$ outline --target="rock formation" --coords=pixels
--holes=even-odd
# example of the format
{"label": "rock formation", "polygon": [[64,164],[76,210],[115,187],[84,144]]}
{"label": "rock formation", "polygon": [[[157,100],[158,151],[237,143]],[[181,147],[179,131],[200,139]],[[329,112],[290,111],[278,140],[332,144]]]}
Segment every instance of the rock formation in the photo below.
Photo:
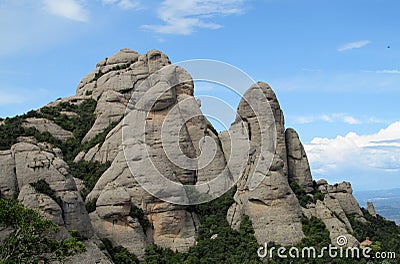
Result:
{"label": "rock formation", "polygon": [[[98,248],[91,245],[98,240],[94,232],[84,203],[78,191],[74,180],[68,172],[68,166],[59,155],[59,150],[53,147],[49,144],[41,143],[33,144],[31,143],[21,142],[12,146],[11,150],[0,152],[0,193],[7,198],[17,198],[25,207],[37,210],[41,214],[61,227],[57,235],[61,238],[68,238],[70,236],[67,230],[76,230],[83,237],[87,239],[86,243],[88,248],[100,263],[107,263],[108,259]],[[40,180],[44,180],[56,194],[54,198],[42,193],[31,185]]]}
{"label": "rock formation", "polygon": [[374,217],[378,217],[377,216],[374,204],[371,202],[367,202],[367,209],[370,214]]}
{"label": "rock formation", "polygon": [[343,182],[338,184],[333,185],[329,185],[325,180],[321,180],[317,182],[318,190],[334,199],[336,199],[340,205],[340,206],[346,214],[355,214],[359,221],[365,222],[362,212],[358,203],[355,198],[352,194],[353,190],[352,191],[351,183],[347,182]]}
{"label": "rock formation", "polygon": [[25,123],[24,126],[27,127],[32,127],[36,128],[39,132],[47,132],[51,134],[54,137],[62,141],[66,141],[67,139],[72,138],[74,137],[73,133],[65,130],[53,122],[44,118],[27,118]]}
{"label": "rock formation", "polygon": [[[111,166],[105,171],[87,197],[85,202],[95,202],[95,210],[88,215],[80,193],[85,187],[83,181],[72,177],[60,149],[28,137],[23,137],[8,150],[0,151],[0,193],[3,197],[18,199],[24,206],[35,209],[61,227],[60,236],[69,236],[67,230],[75,229],[86,239],[87,252],[69,260],[71,264],[79,259],[94,263],[111,263],[107,256],[98,249],[99,238],[108,238],[114,246],[122,246],[142,259],[146,245],[153,243],[182,252],[195,245],[198,228],[200,224],[199,218],[188,206],[169,203],[150,194],[138,182],[136,176],[146,177],[152,175],[153,169],[144,164],[153,164],[163,176],[177,183],[199,186],[222,175],[217,188],[204,184],[206,194],[216,194],[239,178],[233,204],[228,211],[227,220],[232,228],[238,229],[244,215],[248,215],[253,225],[255,236],[260,244],[271,241],[284,245],[296,244],[304,237],[301,220],[303,214],[310,219],[313,215],[322,220],[330,232],[331,243],[336,243],[336,236],[345,235],[351,245],[359,243],[351,234],[353,230],[347,215],[354,213],[359,221],[366,221],[353,195],[350,183],[345,182],[330,186],[324,179],[313,183],[306,153],[296,131],[292,129],[285,129],[283,112],[274,92],[266,83],[260,82],[250,87],[239,104],[237,111],[238,117],[228,131],[217,134],[209,121],[202,115],[199,104],[194,97],[194,86],[191,76],[182,68],[170,65],[168,57],[160,51],[152,50],[143,55],[127,48],[97,63],[95,70],[83,78],[77,87],[76,95],[50,103],[49,107],[65,102],[78,104],[90,98],[97,102],[95,123],[81,141],[82,145],[105,131],[109,132],[103,141],[79,153],[73,161],[111,162]],[[140,98],[145,94],[155,100],[146,119],[145,131],[134,135],[129,144],[123,140],[123,130],[133,124],[126,119],[141,115],[145,106],[140,104]],[[39,118],[27,118],[24,125],[50,134],[63,141],[73,137],[73,133],[63,129],[50,120]],[[311,198],[315,192],[322,192],[324,199],[310,201],[304,209],[290,186],[290,182],[296,182]],[[181,153],[201,164],[203,158],[212,154],[212,160],[199,169],[183,168],[175,163]],[[56,199],[40,192],[30,184],[44,179],[55,193]],[[166,153],[164,143],[177,143],[175,152]],[[206,153],[203,149],[208,140],[214,142],[212,153]],[[153,88],[171,87],[165,91],[148,93]],[[240,155],[232,155],[234,146],[244,150]],[[175,134],[162,134],[164,124]],[[131,155],[125,155],[124,148],[132,147]],[[62,112],[68,116],[77,117],[74,112]],[[235,135],[236,141],[233,146],[229,135]],[[251,108],[249,102],[253,102],[259,109]],[[150,155],[143,155],[141,149],[146,149]],[[270,108],[263,108],[263,104],[268,103]],[[239,166],[242,158],[244,162],[244,167]]]}
{"label": "rock formation", "polygon": [[[229,209],[227,219],[234,229],[240,226],[241,219],[244,214],[248,215],[252,221],[256,237],[259,243],[272,241],[284,245],[294,244],[300,241],[304,236],[300,219],[302,212],[296,197],[289,186],[287,175],[287,156],[285,140],[283,114],[276,97],[271,88],[266,83],[259,83],[249,89],[244,96],[247,100],[251,100],[252,94],[259,89],[263,92],[271,107],[276,127],[276,152],[271,165],[270,169],[263,172],[265,177],[259,185],[252,190],[248,187],[252,185],[253,178],[251,174],[256,170],[255,165],[260,158],[261,162],[265,157],[258,146],[261,146],[261,140],[260,125],[254,112],[249,106],[247,101],[243,99],[239,104],[238,113],[243,120],[251,135],[251,142],[254,149],[249,157],[249,161],[244,174],[237,185],[237,191],[235,195],[235,204]],[[257,171],[263,171],[258,168]]]}
{"label": "rock formation", "polygon": [[285,137],[287,150],[288,168],[288,175],[289,181],[293,181],[297,182],[299,186],[309,193],[313,190],[313,185],[311,173],[306,153],[297,133],[294,129],[288,128],[285,132]]}

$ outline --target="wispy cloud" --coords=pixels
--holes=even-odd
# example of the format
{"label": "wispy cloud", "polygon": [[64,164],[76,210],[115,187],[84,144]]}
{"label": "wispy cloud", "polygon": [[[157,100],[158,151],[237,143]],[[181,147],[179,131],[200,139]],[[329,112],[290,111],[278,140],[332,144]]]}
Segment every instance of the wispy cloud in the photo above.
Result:
{"label": "wispy cloud", "polygon": [[361,70],[361,72],[368,73],[385,74],[400,74],[400,70],[394,69],[384,69],[380,70]]}
{"label": "wispy cloud", "polygon": [[173,0],[164,0],[158,10],[157,9],[158,17],[165,23],[160,25],[143,25],[142,28],[146,30],[151,30],[158,33],[167,34],[190,35],[196,28],[217,29],[222,27],[222,25],[210,21],[210,19],[219,16],[224,16],[241,13],[244,0],[209,0],[205,1],[193,0],[183,0],[179,1]]}
{"label": "wispy cloud", "polygon": [[361,40],[363,41],[352,42],[344,44],[343,45],[339,47],[338,51],[344,51],[354,49],[358,49],[363,47],[371,43],[371,41],[367,40]]}
{"label": "wispy cloud", "polygon": [[102,3],[105,5],[117,5],[119,8],[124,9],[136,9],[140,8],[141,5],[139,1],[125,0],[102,0]]}
{"label": "wispy cloud", "polygon": [[343,113],[333,113],[331,114],[325,114],[309,116],[298,116],[293,118],[294,123],[300,124],[304,124],[311,123],[318,121],[322,121],[331,123],[336,122],[341,122],[353,125],[363,123],[360,120],[347,114]]}
{"label": "wispy cloud", "polygon": [[359,135],[355,132],[351,132],[344,136],[338,136],[332,139],[326,138],[314,138],[309,144],[305,144],[305,148],[307,152],[308,157],[314,168],[316,173],[321,174],[328,174],[338,168],[358,167],[367,168],[372,168],[384,171],[400,171],[400,120],[375,133],[368,135]]}
{"label": "wispy cloud", "polygon": [[43,0],[43,5],[45,10],[50,13],[59,16],[64,17],[68,19],[83,22],[87,22],[89,19],[88,13],[84,8],[78,1],[72,0]]}
{"label": "wispy cloud", "polygon": [[375,71],[375,73],[384,74],[400,74],[400,70],[379,70]]}

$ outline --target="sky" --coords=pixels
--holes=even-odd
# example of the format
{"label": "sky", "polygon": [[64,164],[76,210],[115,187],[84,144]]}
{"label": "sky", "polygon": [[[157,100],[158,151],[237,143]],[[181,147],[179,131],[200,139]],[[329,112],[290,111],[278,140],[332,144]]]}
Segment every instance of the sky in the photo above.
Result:
{"label": "sky", "polygon": [[[400,97],[400,20],[398,14],[400,4],[399,0],[263,0],[179,0],[146,1],[130,0],[0,0],[0,117],[17,115],[42,106],[61,97],[73,95],[77,85],[83,76],[93,70],[97,62],[117,52],[122,48],[129,48],[144,53],[151,49],[158,49],[167,54],[172,62],[194,59],[209,59],[223,61],[241,69],[254,79],[268,82],[276,93],[285,115],[286,127],[294,127],[298,132],[307,152],[314,179],[324,178],[331,182],[351,181],[355,190],[384,189],[400,187],[400,111],[398,106]],[[235,103],[239,100],[219,91],[217,86],[199,85],[196,95],[213,95],[225,97],[221,99]]]}

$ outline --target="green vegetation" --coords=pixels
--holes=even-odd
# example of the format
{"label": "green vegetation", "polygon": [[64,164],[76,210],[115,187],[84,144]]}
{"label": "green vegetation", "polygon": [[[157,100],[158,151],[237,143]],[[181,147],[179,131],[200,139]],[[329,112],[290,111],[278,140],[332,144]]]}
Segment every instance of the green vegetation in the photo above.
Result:
{"label": "green vegetation", "polygon": [[114,263],[128,264],[132,264],[139,263],[139,261],[135,255],[131,253],[125,248],[121,246],[115,247],[112,246],[112,242],[110,240],[106,239],[102,239],[102,240],[104,247],[110,255]]}
{"label": "green vegetation", "polygon": [[213,124],[207,123],[206,131],[207,133],[208,131],[207,130],[211,130],[214,134],[214,135],[218,136],[219,133],[218,132],[212,125]]}
{"label": "green vegetation", "polygon": [[53,260],[61,260],[66,257],[84,252],[86,249],[84,244],[75,238],[58,241],[50,239],[53,234],[58,231],[58,226],[51,221],[43,219],[35,210],[25,208],[15,200],[11,200],[0,198],[0,226],[4,228],[11,228],[11,233],[0,246],[0,264],[13,263],[47,263]]}
{"label": "green vegetation", "polygon": [[[39,142],[47,142],[61,149],[64,155],[64,159],[67,161],[71,161],[82,149],[81,142],[83,138],[90,129],[94,123],[95,119],[94,111],[96,106],[96,101],[90,99],[84,101],[78,105],[62,102],[55,106],[51,107],[44,107],[37,111],[31,111],[26,114],[12,118],[6,118],[3,125],[0,125],[0,150],[10,149],[13,144],[17,143],[17,138],[21,136],[33,136]],[[38,131],[33,127],[29,128],[23,127],[23,123],[26,118],[45,118],[51,120],[64,129],[73,132],[75,138],[70,138],[65,143],[55,138],[50,133],[42,133]],[[63,111],[76,113],[76,116],[68,116],[62,113]]]}
{"label": "green vegetation", "polygon": [[198,231],[197,244],[189,249],[187,253],[174,252],[169,249],[164,249],[156,245],[152,245],[146,248],[146,257],[143,263],[149,264],[164,263],[256,263],[260,263],[257,254],[258,245],[254,235],[254,231],[252,227],[251,221],[248,216],[243,216],[242,222],[239,230],[233,230],[229,225],[226,219],[227,211],[234,201],[233,196],[236,191],[234,187],[219,198],[204,204],[194,206],[190,209],[197,213],[200,218],[201,224]]}
{"label": "green vegetation", "polygon": [[23,136],[32,136],[40,142],[47,142],[52,144],[56,146],[61,146],[62,142],[59,140],[54,138],[51,134],[47,133],[42,133],[32,127],[28,128],[23,127],[22,125],[24,121],[25,117],[23,116],[17,116],[17,117],[5,119],[4,124],[0,126],[0,150],[5,150],[10,149],[13,144],[17,143],[18,137]]}
{"label": "green vegetation", "polygon": [[[12,118],[0,119],[4,124],[0,125],[0,150],[8,149],[17,142],[18,136],[31,136],[40,142],[48,142],[61,149],[70,167],[69,171],[73,177],[83,180],[85,187],[81,194],[84,199],[93,189],[100,177],[111,166],[110,162],[103,163],[82,161],[76,163],[71,162],[80,151],[87,151],[96,145],[102,146],[108,133],[116,126],[118,122],[113,123],[104,131],[86,143],[81,144],[83,138],[94,124],[96,103],[94,100],[87,100],[78,105],[63,102],[53,107],[44,107],[37,111],[31,111],[24,115]],[[186,207],[190,213],[198,215],[201,223],[197,231],[197,244],[189,249],[188,253],[181,253],[152,244],[146,248],[146,255],[143,263],[262,263],[257,254],[258,246],[250,218],[244,214],[238,230],[233,230],[226,219],[228,208],[234,203],[233,196],[237,190],[233,188],[221,197],[204,204]],[[72,238],[61,241],[54,241],[50,238],[59,228],[49,220],[44,220],[36,211],[25,208],[16,201],[0,198],[0,229],[10,227],[11,234],[0,247],[0,264],[11,263],[46,263],[52,260],[61,260],[68,256],[85,251],[83,239],[76,230],[68,230]],[[372,247],[374,251],[394,251],[400,255],[400,229],[394,222],[386,220],[380,216],[374,218],[363,208],[363,213],[368,223],[357,222],[355,215],[347,215],[354,229],[353,235],[361,242],[368,236],[374,243]],[[318,250],[330,244],[329,232],[322,221],[314,217],[310,219],[303,216],[301,220],[304,237],[297,247],[313,246]],[[49,119],[66,130],[73,132],[75,137],[62,142],[48,133],[42,133],[33,128],[23,128],[24,119],[32,117]],[[123,247],[113,247],[109,240],[103,240],[104,247],[108,252],[115,263],[139,263],[136,256]],[[366,259],[331,259],[327,256],[319,259],[280,259],[276,256],[267,263],[368,263]],[[303,208],[309,203],[324,199],[324,194],[318,191],[314,181],[314,190],[309,195],[293,180],[290,185]],[[63,202],[44,179],[30,184],[37,192],[48,195],[63,208]],[[151,226],[142,209],[131,205],[130,216],[136,218],[145,230]],[[186,190],[192,202],[202,196],[189,186]],[[95,211],[97,199],[86,202],[86,208],[89,213]],[[126,69],[130,64],[116,66],[110,70]],[[208,125],[206,129],[218,134],[212,126]],[[104,73],[99,72],[94,78],[100,78]],[[267,245],[279,247],[279,245],[270,243]]]}
{"label": "green vegetation", "polygon": [[72,237],[77,239],[78,241],[82,241],[86,240],[85,238],[81,236],[77,230],[68,230],[68,232]]}
{"label": "green vegetation", "polygon": [[97,198],[91,200],[87,202],[86,202],[85,206],[88,213],[91,213],[95,211],[96,209]]}
{"label": "green vegetation", "polygon": [[400,227],[396,225],[394,221],[390,221],[385,219],[378,214],[376,218],[369,214],[363,207],[362,210],[364,217],[367,221],[367,223],[363,223],[358,221],[355,214],[347,215],[348,218],[353,228],[353,234],[360,242],[364,241],[368,236],[373,243],[373,247],[370,247],[378,251],[392,251],[396,252],[396,255],[400,255]]}
{"label": "green vegetation", "polygon": [[[318,199],[319,200],[323,201],[324,197],[324,193],[323,195],[322,192],[318,190],[314,187],[313,191],[310,194],[312,195],[308,195],[299,185],[296,181],[289,181],[290,186],[292,190],[296,196],[299,201],[300,205],[305,208],[306,208],[307,204],[311,203],[315,203]],[[315,181],[314,184],[315,186]]]}
{"label": "green vegetation", "polygon": [[150,227],[151,227],[151,225],[149,221],[145,215],[142,209],[132,204],[131,207],[129,215],[130,216],[133,218],[137,218],[139,222],[143,228],[144,232],[146,232],[146,229]]}
{"label": "green vegetation", "polygon": [[31,186],[38,192],[46,195],[53,199],[60,207],[62,210],[63,206],[63,203],[60,197],[56,196],[55,192],[51,188],[47,182],[43,179],[41,179],[34,183],[30,183]]}
{"label": "green vegetation", "polygon": [[128,68],[130,66],[129,62],[128,64],[117,65],[108,70],[104,72],[100,71],[96,73],[95,74],[94,79],[92,80],[96,81],[101,77],[106,74],[112,71],[121,70]]}
{"label": "green vegetation", "polygon": [[315,217],[312,217],[309,219],[303,215],[301,219],[302,226],[302,230],[306,237],[305,236],[302,240],[298,245],[300,247],[313,246],[320,249],[325,246],[329,245],[331,242],[329,235],[330,235],[329,231],[326,228],[325,224],[319,219]]}
{"label": "green vegetation", "polygon": [[111,162],[102,163],[98,162],[79,161],[78,163],[73,162],[69,162],[69,167],[70,167],[69,171],[72,176],[76,178],[80,179],[84,181],[85,189],[80,193],[84,200],[88,194],[92,191],[95,185],[101,176],[110,166]]}
{"label": "green vegetation", "polygon": [[[83,151],[86,152],[98,144],[99,144],[99,147],[101,147],[105,141],[106,137],[111,130],[121,121],[119,120],[118,122],[114,122],[107,127],[104,131],[98,134],[93,138],[87,142],[80,146],[79,151]],[[77,155],[79,153],[75,151]]]}
{"label": "green vegetation", "polygon": [[[210,194],[198,192],[194,185],[184,185],[184,187],[188,200],[189,198],[189,203],[194,204],[198,203],[201,201],[209,201],[213,199],[213,198]],[[196,207],[190,207],[187,209],[191,210],[195,208]],[[174,173],[175,175],[175,172]]]}
{"label": "green vegetation", "polygon": [[186,255],[185,253],[174,252],[173,250],[169,249],[165,249],[157,245],[153,244],[149,246],[147,246],[145,252],[146,256],[144,261],[140,263],[145,264],[170,264],[174,263],[178,264],[183,263],[196,263],[190,259],[187,261],[185,261]]}

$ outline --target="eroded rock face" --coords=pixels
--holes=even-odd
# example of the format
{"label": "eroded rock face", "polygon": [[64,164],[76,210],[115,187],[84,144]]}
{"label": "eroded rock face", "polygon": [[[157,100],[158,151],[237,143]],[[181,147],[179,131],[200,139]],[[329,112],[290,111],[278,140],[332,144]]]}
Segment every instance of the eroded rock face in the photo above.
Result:
{"label": "eroded rock face", "polygon": [[353,191],[350,182],[344,182],[337,184],[333,185],[329,185],[326,181],[318,181],[317,184],[318,188],[322,193],[327,194],[331,197],[338,200],[341,207],[346,214],[355,214],[358,216],[358,220],[364,222],[366,221],[361,210],[359,205],[355,198],[352,194]]}
{"label": "eroded rock face", "polygon": [[[88,215],[85,208],[85,205],[79,193],[72,177],[68,172],[68,165],[61,158],[57,156],[58,149],[52,148],[50,144],[44,144],[42,143],[34,144],[22,142],[13,145],[10,151],[3,151],[0,156],[3,162],[1,163],[2,169],[0,175],[1,191],[3,195],[10,198],[18,196],[18,200],[27,207],[38,210],[46,217],[52,220],[66,230],[77,230],[84,237],[90,238],[94,235]],[[46,181],[54,192],[56,196],[60,198],[61,204],[57,204],[54,200],[46,195],[37,192],[30,184],[38,181],[42,179]]]}
{"label": "eroded rock face", "polygon": [[156,50],[151,50],[145,54],[141,55],[134,51],[127,49],[121,49],[118,53],[98,63],[94,71],[83,78],[77,87],[76,96],[82,96],[89,95],[98,102],[95,113],[97,118],[94,125],[84,138],[84,142],[88,141],[106,129],[111,123],[120,121],[125,111],[125,109],[133,91],[150,75],[165,66],[170,64],[169,58],[161,52]]}
{"label": "eroded rock face", "polygon": [[50,197],[44,194],[39,193],[31,186],[28,184],[21,189],[21,191],[19,194],[19,200],[25,207],[37,210],[45,217],[51,220],[60,226],[64,226],[65,224],[63,217],[63,212],[59,204]]}
{"label": "eroded rock face", "polygon": [[11,198],[16,198],[16,197],[18,193],[18,187],[16,175],[16,168],[15,161],[12,155],[12,151],[6,150],[8,151],[0,151],[0,192],[4,197]]}
{"label": "eroded rock face", "polygon": [[24,124],[25,127],[32,127],[36,128],[39,132],[47,132],[51,134],[54,137],[64,142],[70,138],[73,138],[74,136],[72,132],[65,130],[56,124],[54,122],[44,118],[27,118],[25,123]]}
{"label": "eroded rock face", "polygon": [[123,125],[121,121],[119,124],[110,131],[106,137],[104,142],[101,146],[97,145],[95,146],[86,153],[84,153],[80,156],[78,155],[75,160],[75,162],[83,159],[86,161],[97,161],[103,163],[109,161],[113,161],[119,152],[122,151],[122,129]]}
{"label": "eroded rock face", "polygon": [[307,204],[307,208],[302,208],[303,214],[309,218],[314,216],[322,220],[326,226],[327,230],[329,231],[332,244],[337,245],[337,236],[345,236],[348,242],[347,246],[358,246],[359,242],[351,235],[353,229],[347,215],[351,214],[355,214],[357,220],[361,222],[366,222],[366,221],[357,202],[352,194],[351,184],[347,182],[343,182],[339,184],[331,185],[330,186],[326,180],[321,179],[316,182],[317,188],[325,195],[323,201],[316,201],[316,203]]}
{"label": "eroded rock face", "polygon": [[[249,131],[251,143],[250,155],[244,173],[237,186],[237,191],[234,198],[235,202],[228,211],[227,219],[233,228],[239,228],[241,219],[244,214],[248,215],[252,222],[256,237],[259,243],[271,241],[284,245],[294,244],[300,241],[304,236],[300,219],[302,212],[298,201],[291,189],[288,182],[287,173],[287,162],[286,147],[284,131],[284,118],[278,102],[275,95],[269,86],[264,83],[258,83],[258,86],[253,86],[245,93],[244,97],[250,102],[254,96],[259,98],[256,100],[261,100],[259,95],[251,95],[261,88],[261,90],[270,104],[273,115],[275,119],[276,133],[276,151],[271,166],[267,162],[267,155],[274,154],[261,151],[260,147],[263,140],[270,140],[261,138],[261,127],[258,122],[259,118],[250,106],[245,100],[241,101],[238,108],[238,113],[242,119]],[[260,184],[254,189],[251,188],[254,175],[261,174],[265,176]],[[245,131],[240,126],[236,125],[231,127],[233,133],[242,133]],[[264,113],[260,111],[261,115]]]}
{"label": "eroded rock face", "polygon": [[[137,181],[132,172],[144,177],[152,174],[154,169],[142,165],[152,163],[161,174],[172,181],[193,185],[200,185],[214,179],[219,175],[223,176],[217,184],[204,186],[209,193],[216,193],[230,185],[240,177],[234,198],[235,202],[228,211],[227,220],[233,228],[239,228],[244,214],[250,216],[258,243],[271,241],[284,245],[296,244],[304,237],[300,220],[302,215],[319,217],[329,229],[332,243],[336,244],[336,237],[344,234],[352,246],[359,243],[351,234],[352,228],[346,214],[356,213],[358,221],[365,221],[358,204],[353,196],[350,182],[330,185],[324,180],[319,180],[315,186],[325,195],[324,201],[318,201],[302,209],[288,182],[294,180],[308,193],[315,191],[306,154],[296,131],[284,128],[284,117],[275,93],[266,83],[259,82],[246,92],[238,107],[238,117],[228,131],[217,134],[210,123],[201,113],[198,102],[194,98],[194,86],[190,75],[182,68],[171,66],[168,57],[160,51],[152,50],[143,55],[128,49],[123,50],[97,63],[95,70],[83,78],[77,88],[75,96],[59,100],[47,106],[54,106],[62,102],[78,104],[90,98],[97,101],[95,123],[81,143],[91,140],[111,125],[118,123],[108,134],[103,142],[76,156],[75,160],[111,162],[111,166],[102,176],[85,201],[96,199],[96,210],[88,215],[79,192],[84,186],[82,181],[71,177],[61,151],[47,143],[39,143],[33,138],[23,137],[9,150],[0,152],[0,195],[10,198],[16,198],[27,207],[35,209],[62,227],[60,237],[67,237],[69,229],[77,230],[86,238],[87,252],[66,260],[66,263],[109,263],[108,258],[98,248],[98,237],[109,239],[114,246],[123,246],[140,258],[144,256],[144,248],[151,243],[182,252],[187,250],[196,243],[197,230],[200,223],[197,215],[184,206],[165,202],[148,193]],[[157,98],[146,119],[145,132],[135,134],[129,143],[135,142],[131,156],[126,156],[123,150],[128,144],[122,140],[124,128],[129,125],[123,117],[128,109],[140,116],[146,107],[138,103],[144,95]],[[30,119],[25,123],[64,141],[74,135],[46,119]],[[30,184],[44,178],[60,200],[56,201],[34,189]],[[182,153],[192,159],[199,158],[198,164],[207,164],[199,169],[183,168],[173,163]],[[176,141],[179,148],[167,155],[161,140],[170,143]],[[169,129],[179,127],[175,134],[161,134],[165,127]],[[208,139],[215,143],[208,153],[205,147]],[[171,87],[166,92],[161,89],[149,94],[149,89]],[[0,241],[8,231],[0,230]],[[159,182],[153,182],[162,191],[164,186]],[[246,100],[253,102],[258,110],[253,109]],[[233,146],[229,134],[236,136]],[[204,162],[208,156],[214,156],[209,163]],[[261,107],[268,101],[270,109]],[[138,214],[137,207],[143,211],[143,217]],[[276,150],[269,150],[276,142]],[[150,225],[145,224],[142,219],[147,219]],[[239,153],[234,153],[234,148],[240,149]],[[75,117],[75,113],[63,113]],[[143,154],[142,149],[147,149],[147,154]]]}
{"label": "eroded rock face", "polygon": [[310,168],[307,157],[306,153],[297,133],[294,129],[288,128],[285,132],[285,137],[287,150],[288,168],[288,173],[289,181],[294,181],[298,183],[300,187],[304,189],[309,194],[313,189],[313,183]]}
{"label": "eroded rock face", "polygon": [[[180,149],[186,156],[191,157],[198,155],[199,150],[194,147],[206,133],[207,124],[193,96],[193,83],[189,75],[181,69],[176,67],[172,67],[166,71],[155,75],[150,82],[154,87],[167,85],[173,88],[164,93],[146,96],[157,98],[146,120],[145,135],[140,134],[130,140],[136,140],[143,137],[145,140],[133,148],[146,148],[148,152],[143,154],[140,150],[131,152],[135,155],[126,157],[120,146],[122,142],[121,135],[121,129],[124,125],[125,119],[110,133],[102,147],[96,149],[93,156],[88,158],[95,160],[109,151],[101,150],[105,146],[110,146],[115,156],[111,166],[100,178],[92,192],[88,195],[87,200],[97,199],[96,211],[90,214],[91,219],[96,232],[100,237],[109,239],[116,245],[122,245],[139,257],[143,257],[145,246],[153,242],[163,247],[169,248],[180,251],[185,251],[195,243],[197,227],[199,223],[198,218],[194,213],[189,212],[185,206],[181,206],[162,201],[147,193],[137,182],[128,166],[126,158],[132,162],[131,170],[137,171],[142,175],[150,175],[154,168],[140,166],[145,161],[151,159],[152,164],[166,177],[172,180],[186,184],[196,184],[196,171],[179,167],[171,162],[179,152],[167,157],[160,140],[163,126],[166,122],[172,127],[180,127],[178,138]],[[135,105],[149,89],[146,83],[133,91],[131,103],[132,110],[136,111]],[[145,218],[150,222],[151,227],[142,226],[137,218],[131,215],[130,211],[132,207],[137,207],[143,210]],[[219,166],[225,164],[224,156],[221,148],[219,148],[217,166],[213,162],[209,166],[216,168],[206,177],[210,177],[220,172]],[[198,114],[195,120],[185,123],[183,111],[194,112]],[[171,111],[178,103],[185,100],[187,108],[180,106]],[[179,80],[187,81],[174,86]],[[158,68],[153,65],[152,70]],[[89,151],[84,158],[88,157]],[[137,125],[128,123],[127,125]],[[164,121],[168,118],[168,122]],[[165,140],[169,140],[168,136]]]}
{"label": "eroded rock face", "polygon": [[113,263],[105,253],[99,249],[101,244],[101,242],[97,239],[90,239],[85,241],[84,242],[84,243],[86,247],[86,251],[80,254],[69,257],[63,261],[67,264],[84,263],[108,264],[109,264]]}
{"label": "eroded rock face", "polygon": [[330,237],[332,245],[338,245],[337,237],[341,236],[345,236],[348,242],[347,242],[346,246],[350,247],[354,247],[359,245],[359,241],[350,234],[348,232],[346,225],[334,215],[334,213],[328,208],[324,202],[318,200],[315,207],[316,216],[321,219],[330,233]]}

